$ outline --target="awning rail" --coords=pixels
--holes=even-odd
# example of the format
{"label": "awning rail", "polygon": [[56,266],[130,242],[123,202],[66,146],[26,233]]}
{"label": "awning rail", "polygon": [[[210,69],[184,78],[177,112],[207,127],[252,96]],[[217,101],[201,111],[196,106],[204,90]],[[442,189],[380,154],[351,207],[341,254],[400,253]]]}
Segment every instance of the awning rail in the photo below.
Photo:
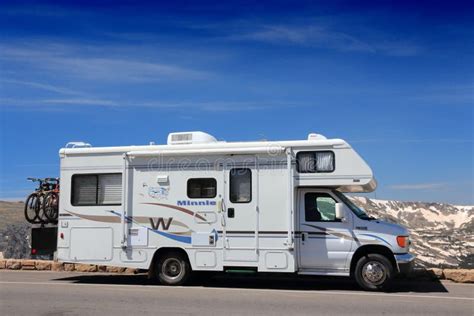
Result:
{"label": "awning rail", "polygon": [[167,156],[171,156],[178,155],[176,156],[187,155],[191,156],[194,155],[206,155],[245,154],[269,154],[273,155],[280,154],[284,153],[285,148],[280,146],[272,146],[268,147],[249,147],[235,148],[195,149],[179,149],[167,150],[145,151],[131,151],[127,153],[128,156],[133,158],[136,157],[144,157]]}

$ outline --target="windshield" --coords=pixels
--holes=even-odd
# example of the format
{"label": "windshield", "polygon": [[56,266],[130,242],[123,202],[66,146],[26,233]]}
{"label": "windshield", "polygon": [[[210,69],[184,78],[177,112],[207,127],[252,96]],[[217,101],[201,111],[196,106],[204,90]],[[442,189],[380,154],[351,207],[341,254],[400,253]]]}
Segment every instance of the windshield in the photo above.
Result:
{"label": "windshield", "polygon": [[371,219],[370,216],[365,213],[364,210],[363,210],[357,206],[349,199],[342,193],[338,191],[333,191],[341,200],[344,203],[350,208],[355,215],[362,219],[366,219],[367,220]]}

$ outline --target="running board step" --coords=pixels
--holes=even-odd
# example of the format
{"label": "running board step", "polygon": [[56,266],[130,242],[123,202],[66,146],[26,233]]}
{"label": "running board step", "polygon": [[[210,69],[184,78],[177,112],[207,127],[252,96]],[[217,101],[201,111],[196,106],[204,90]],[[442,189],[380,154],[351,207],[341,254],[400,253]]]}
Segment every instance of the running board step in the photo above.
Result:
{"label": "running board step", "polygon": [[305,271],[300,271],[296,273],[299,275],[311,275],[330,276],[350,276],[350,273],[347,271],[338,271],[318,270],[307,270]]}

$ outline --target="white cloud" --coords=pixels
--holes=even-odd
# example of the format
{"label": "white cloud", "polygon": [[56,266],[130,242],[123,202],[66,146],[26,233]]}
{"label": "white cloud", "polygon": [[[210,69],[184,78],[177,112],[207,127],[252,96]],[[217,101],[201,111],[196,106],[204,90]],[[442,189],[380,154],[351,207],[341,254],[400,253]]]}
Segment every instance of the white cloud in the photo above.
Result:
{"label": "white cloud", "polygon": [[233,39],[240,40],[248,40],[259,41],[278,44],[294,44],[308,46],[317,46],[331,48],[335,48],[339,50],[351,51],[374,52],[374,48],[368,44],[354,37],[344,33],[328,31],[327,29],[319,26],[306,26],[302,27],[284,26],[275,25],[277,26],[263,26],[257,31],[234,36]]}
{"label": "white cloud", "polygon": [[49,67],[54,70],[64,71],[74,75],[89,79],[96,79],[118,81],[157,81],[169,79],[193,79],[204,78],[206,75],[202,72],[184,68],[178,66],[148,62],[144,62],[132,60],[100,58],[70,58],[55,58],[54,61],[49,61]]}
{"label": "white cloud", "polygon": [[83,94],[83,93],[70,89],[50,84],[39,83],[37,82],[19,80],[11,79],[0,79],[0,82],[10,84],[20,85],[27,86],[43,90],[57,93],[62,94],[69,94],[74,95]]}
{"label": "white cloud", "polygon": [[128,108],[148,108],[163,109],[175,111],[180,111],[197,110],[207,112],[225,112],[248,111],[255,111],[267,109],[274,109],[284,107],[306,106],[303,104],[297,103],[274,101],[268,101],[264,102],[260,101],[184,101],[180,102],[166,101],[117,100],[101,98],[68,98],[46,99],[22,99],[0,98],[0,107],[12,109],[27,109],[31,111],[72,110],[86,106],[87,107]]}
{"label": "white cloud", "polygon": [[73,99],[52,99],[40,100],[39,102],[43,104],[60,105],[70,105],[91,106],[120,106],[120,104],[116,102],[111,100],[99,99],[90,99],[77,98]]}
{"label": "white cloud", "polygon": [[30,110],[43,111],[54,109],[69,108],[72,106],[84,106],[111,107],[120,106],[120,104],[114,101],[105,99],[91,99],[81,98],[59,99],[30,99],[28,100],[24,99],[4,98],[0,98],[0,107],[7,108],[11,108],[15,109],[22,108]]}
{"label": "white cloud", "polygon": [[[210,74],[206,72],[168,63],[163,63],[150,60],[145,61],[137,56],[130,57],[130,47],[124,48],[118,53],[111,47],[100,47],[82,46],[43,42],[35,42],[35,44],[27,46],[23,45],[1,44],[0,48],[2,52],[0,56],[0,62],[17,62],[31,67],[35,70],[46,71],[49,75],[76,77],[88,80],[93,80],[127,82],[133,81],[138,82],[150,82],[164,80],[199,79],[207,78]],[[112,55],[112,52],[119,54],[112,57],[102,57],[107,54]]]}
{"label": "white cloud", "polygon": [[421,183],[419,184],[402,184],[392,185],[388,187],[395,190],[434,190],[443,189],[449,186],[445,183]]}
{"label": "white cloud", "polygon": [[471,106],[474,102],[474,84],[471,82],[466,84],[454,84],[452,83],[443,85],[433,86],[424,87],[419,90],[417,94],[408,98],[412,101],[432,104],[446,104],[450,105],[463,103]]}
{"label": "white cloud", "polygon": [[337,31],[321,25],[313,24],[308,24],[304,25],[271,25],[255,26],[254,29],[248,32],[240,32],[232,34],[227,38],[240,41],[255,41],[283,45],[295,45],[313,47],[317,47],[342,51],[351,51],[367,53],[379,53],[392,56],[411,56],[418,55],[422,49],[419,46],[412,43],[400,41],[391,41],[385,38],[373,39],[365,38],[342,31]]}
{"label": "white cloud", "polygon": [[286,107],[293,106],[289,103],[282,103],[277,101],[273,102],[247,101],[188,101],[184,102],[150,102],[136,103],[136,106],[153,107],[159,108],[190,109],[197,109],[208,112],[223,112],[246,111],[261,110],[271,108]]}
{"label": "white cloud", "polygon": [[419,144],[428,143],[442,143],[451,144],[466,143],[470,143],[474,142],[474,139],[458,138],[440,138],[426,139],[428,138],[422,139],[414,139],[416,138],[409,139],[397,138],[393,139],[381,138],[380,139],[376,138],[366,139],[350,140],[351,143],[399,143],[403,144],[408,143],[421,143]]}

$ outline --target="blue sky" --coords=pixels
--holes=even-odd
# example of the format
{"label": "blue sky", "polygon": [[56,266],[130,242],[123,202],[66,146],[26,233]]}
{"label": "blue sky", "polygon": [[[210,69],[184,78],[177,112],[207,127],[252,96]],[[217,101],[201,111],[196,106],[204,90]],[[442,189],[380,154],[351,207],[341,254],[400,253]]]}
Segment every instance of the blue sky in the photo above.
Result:
{"label": "blue sky", "polygon": [[227,141],[269,139],[304,139],[310,131],[348,140],[371,165],[378,180],[377,198],[474,204],[474,77],[474,8],[472,2],[406,2],[401,1],[347,2],[340,1],[302,2],[174,2],[170,4],[111,1],[80,2],[72,3],[1,1],[0,10],[0,199],[21,199],[34,187],[24,179],[29,176],[41,177],[58,175],[58,149],[69,141],[83,140],[98,146],[163,143],[170,131],[203,130]]}

